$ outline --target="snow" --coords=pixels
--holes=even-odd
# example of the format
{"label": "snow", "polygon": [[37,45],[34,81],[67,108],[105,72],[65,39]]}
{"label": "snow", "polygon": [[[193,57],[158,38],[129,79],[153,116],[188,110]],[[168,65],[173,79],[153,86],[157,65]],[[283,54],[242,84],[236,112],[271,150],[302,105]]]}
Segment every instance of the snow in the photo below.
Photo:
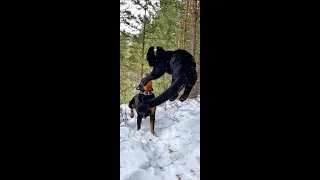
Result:
{"label": "snow", "polygon": [[[176,101],[172,102],[166,101],[166,111],[163,105],[157,107],[156,114],[155,129],[156,135],[154,136],[150,133],[149,126],[149,117],[143,120],[141,130],[137,132],[136,123],[136,113],[132,120],[129,116],[129,109],[126,107],[126,115],[128,119],[126,123],[121,122],[120,127],[120,180],[178,180],[178,176],[183,180],[200,180],[200,98],[197,99],[189,99],[184,102]],[[126,105],[124,104],[121,106],[124,111]],[[171,153],[169,149],[173,150]]]}

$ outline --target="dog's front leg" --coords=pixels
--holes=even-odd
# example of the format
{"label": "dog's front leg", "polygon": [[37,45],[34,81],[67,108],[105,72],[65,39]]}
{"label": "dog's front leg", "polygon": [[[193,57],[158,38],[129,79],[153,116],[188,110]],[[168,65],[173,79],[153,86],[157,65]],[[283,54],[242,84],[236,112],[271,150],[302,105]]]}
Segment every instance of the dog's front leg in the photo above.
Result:
{"label": "dog's front leg", "polygon": [[137,130],[138,132],[141,128],[142,118],[142,116],[138,114],[137,119]]}
{"label": "dog's front leg", "polygon": [[129,104],[130,109],[130,118],[133,118],[134,116],[134,104],[130,104],[132,105]]}
{"label": "dog's front leg", "polygon": [[155,121],[155,108],[153,108],[151,109],[150,122],[150,131],[154,136],[155,133],[154,129]]}

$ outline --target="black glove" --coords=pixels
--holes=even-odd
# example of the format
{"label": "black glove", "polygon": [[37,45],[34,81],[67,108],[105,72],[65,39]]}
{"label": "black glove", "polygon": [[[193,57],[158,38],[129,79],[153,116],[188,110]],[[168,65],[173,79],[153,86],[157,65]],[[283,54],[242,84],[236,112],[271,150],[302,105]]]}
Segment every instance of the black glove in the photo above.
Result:
{"label": "black glove", "polygon": [[144,86],[148,83],[149,79],[148,81],[148,77],[147,79],[146,77],[142,79],[140,84]]}
{"label": "black glove", "polygon": [[144,90],[142,83],[141,85],[140,83],[136,89],[141,91]]}

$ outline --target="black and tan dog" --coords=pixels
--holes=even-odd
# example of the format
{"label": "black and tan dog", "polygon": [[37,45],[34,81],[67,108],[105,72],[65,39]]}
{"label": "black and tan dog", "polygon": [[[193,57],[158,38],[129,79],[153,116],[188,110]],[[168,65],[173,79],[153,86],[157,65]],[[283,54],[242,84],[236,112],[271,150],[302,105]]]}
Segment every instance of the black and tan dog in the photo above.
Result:
{"label": "black and tan dog", "polygon": [[129,107],[131,110],[130,117],[132,118],[134,117],[134,113],[133,110],[136,109],[137,115],[137,130],[139,131],[141,128],[142,118],[150,117],[150,131],[153,135],[155,134],[154,129],[155,119],[155,115],[156,107],[150,108],[146,113],[142,113],[139,111],[141,104],[142,104],[148,100],[155,98],[155,96],[152,92],[153,90],[152,85],[152,81],[149,81],[145,86],[139,85],[140,86],[136,89],[140,90],[140,93],[135,95],[129,102]]}

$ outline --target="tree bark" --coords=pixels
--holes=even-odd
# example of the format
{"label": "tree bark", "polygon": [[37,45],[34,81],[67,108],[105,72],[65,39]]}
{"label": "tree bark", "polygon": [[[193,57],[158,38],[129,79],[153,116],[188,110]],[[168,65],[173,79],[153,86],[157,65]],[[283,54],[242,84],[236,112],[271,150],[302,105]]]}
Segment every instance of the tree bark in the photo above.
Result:
{"label": "tree bark", "polygon": [[[182,41],[180,40],[180,35],[177,34],[178,35],[178,47],[179,49],[181,48],[181,44],[180,41]],[[179,27],[180,29],[183,29],[183,24],[182,24],[182,20],[179,19]],[[181,38],[182,39],[182,38]]]}
{"label": "tree bark", "polygon": [[185,14],[184,29],[184,33],[183,46],[185,50],[186,48],[186,37],[187,31],[188,17],[189,4],[189,0],[186,0],[186,7]]}
{"label": "tree bark", "polygon": [[[145,11],[144,19],[143,26],[143,32],[142,47],[142,56],[141,56],[143,59],[144,55],[145,41],[145,29],[146,23],[145,22],[146,10],[148,9],[144,9]],[[142,59],[141,68],[141,78],[142,80],[143,76],[144,68],[143,70],[144,64]]]}
{"label": "tree bark", "polygon": [[[197,45],[196,37],[197,33],[196,32],[196,27],[198,15],[198,8],[197,4],[198,0],[192,0],[192,21],[190,33],[190,42],[191,40],[190,48],[190,52],[196,59],[196,43]],[[197,65],[197,71],[198,79],[191,92],[189,97],[192,98],[197,98],[197,97],[200,93],[200,56],[198,61],[196,61]]]}
{"label": "tree bark", "polygon": [[192,0],[192,21],[190,37],[191,44],[190,45],[190,53],[194,56],[195,56],[196,44],[196,30],[197,14],[197,0]]}

